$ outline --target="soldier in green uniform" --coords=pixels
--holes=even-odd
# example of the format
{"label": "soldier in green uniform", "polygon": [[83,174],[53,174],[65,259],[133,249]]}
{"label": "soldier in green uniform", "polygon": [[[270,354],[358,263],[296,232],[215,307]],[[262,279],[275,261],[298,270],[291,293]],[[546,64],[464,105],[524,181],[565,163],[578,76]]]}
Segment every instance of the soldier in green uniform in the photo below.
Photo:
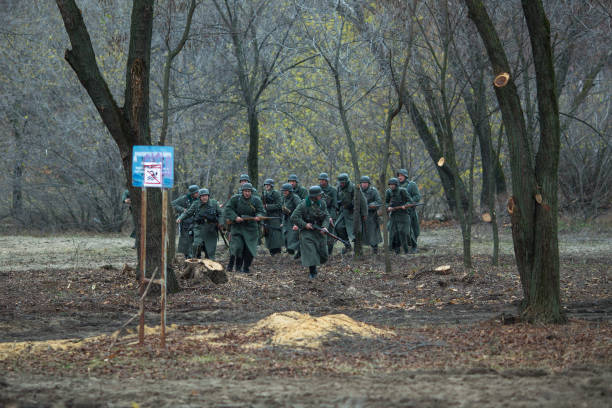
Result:
{"label": "soldier in green uniform", "polygon": [[292,184],[286,183],[281,186],[282,200],[282,205],[281,209],[283,214],[282,224],[284,236],[284,241],[287,253],[292,254],[299,252],[299,235],[298,231],[293,229],[294,224],[291,222],[290,217],[301,201],[299,197],[293,192]]}
{"label": "soldier in green uniform", "polygon": [[[191,252],[193,241],[193,217],[187,217],[181,221],[179,229],[179,240],[177,252],[182,253],[189,258],[193,256]],[[188,189],[188,193],[181,196],[171,202],[173,209],[180,215],[188,210],[192,203],[197,200],[199,187],[196,185],[190,185]]]}
{"label": "soldier in green uniform", "polygon": [[[334,228],[338,215],[338,193],[336,188],[329,185],[329,177],[327,173],[320,173],[318,178],[320,186],[323,192],[323,200],[325,201],[327,210],[330,216],[330,220],[328,228],[329,232],[334,233]],[[334,244],[336,240],[328,236],[327,238],[328,256],[332,254]]]}
{"label": "soldier in green uniform", "polygon": [[215,256],[218,236],[220,210],[218,202],[214,199],[210,199],[209,189],[203,188],[198,191],[199,196],[199,200],[194,201],[187,211],[180,215],[176,222],[181,223],[183,219],[192,217],[194,221],[193,232],[194,232],[192,253],[195,257],[199,257],[200,250],[204,249],[205,257],[214,260]]}
{"label": "soldier in green uniform", "polygon": [[[131,200],[129,190],[127,189],[122,193],[121,202],[127,205],[130,213],[132,212]],[[130,237],[135,239],[136,238],[136,234],[135,225],[134,225],[131,232]],[[132,248],[136,248],[136,240],[135,240]]]}
{"label": "soldier in green uniform", "polygon": [[[350,181],[347,173],[341,173],[338,177],[338,193],[339,215],[336,223],[335,228],[339,237],[347,241],[354,241],[355,237],[354,232],[354,195],[356,191],[358,191],[361,199],[360,208],[360,215],[363,221],[365,221],[367,214],[367,206],[365,198],[361,192],[362,191],[356,189],[354,184]],[[352,249],[349,243],[342,251],[342,253],[346,253]]]}
{"label": "soldier in green uniform", "polygon": [[294,194],[296,194],[300,199],[304,199],[308,196],[308,192],[303,186],[299,185],[298,177],[294,174],[290,174],[288,178],[288,183],[292,184]]}
{"label": "soldier in green uniform", "polygon": [[382,235],[380,229],[378,210],[381,205],[382,207],[382,200],[378,191],[375,187],[371,185],[371,179],[367,176],[361,176],[360,183],[361,190],[366,199],[367,205],[367,218],[365,224],[363,242],[372,247],[374,254],[378,253],[378,244],[383,242]]}
{"label": "soldier in green uniform", "polygon": [[[250,178],[247,174],[241,174],[239,178],[239,182],[240,186],[241,186],[246,183],[251,183],[252,185]],[[254,186],[252,190],[252,195],[255,196],[259,197],[258,191],[257,190]],[[239,186],[238,194],[240,194],[240,188]]]}
{"label": "soldier in green uniform", "polygon": [[389,243],[392,250],[399,254],[402,247],[405,253],[409,253],[409,243],[408,239],[410,235],[410,220],[406,205],[409,204],[409,197],[407,191],[399,186],[399,180],[396,178],[391,178],[388,183],[389,187],[385,193],[385,202],[388,206],[389,218],[388,226],[389,236]]}
{"label": "soldier in green uniform", "polygon": [[325,201],[322,198],[323,192],[320,186],[312,186],[309,190],[309,196],[301,202],[291,216],[291,222],[299,228],[300,232],[301,265],[309,267],[309,275],[310,279],[314,279],[317,275],[317,266],[326,262],[328,258],[327,241],[325,235],[329,221],[329,214],[326,209]]}
{"label": "soldier in green uniform", "polygon": [[[400,187],[406,189],[410,198],[410,203],[415,204],[420,202],[421,196],[417,185],[414,181],[408,180],[408,171],[405,169],[400,169],[397,174],[397,179],[398,177]],[[409,207],[408,212],[411,223],[411,234],[409,238],[412,253],[417,253],[417,240],[420,233],[420,228],[418,214],[415,207]]]}
{"label": "soldier in green uniform", "polygon": [[282,198],[280,194],[277,190],[274,190],[274,183],[273,179],[266,179],[264,182],[264,190],[262,196],[262,202],[267,216],[272,217],[280,217],[276,219],[267,220],[263,222],[264,230],[265,242],[271,256],[281,253],[283,242],[283,234],[281,225],[282,207]]}
{"label": "soldier in green uniform", "polygon": [[[260,199],[252,195],[253,188],[250,183],[244,183],[241,187],[241,193],[233,196],[230,200],[226,207],[225,214],[226,219],[232,222],[230,245],[230,254],[238,259],[242,259],[242,272],[246,273],[250,272],[249,268],[256,254],[258,237],[258,227],[259,217],[266,214]],[[246,220],[242,217],[249,217],[253,220]],[[229,266],[227,270],[231,270]]]}

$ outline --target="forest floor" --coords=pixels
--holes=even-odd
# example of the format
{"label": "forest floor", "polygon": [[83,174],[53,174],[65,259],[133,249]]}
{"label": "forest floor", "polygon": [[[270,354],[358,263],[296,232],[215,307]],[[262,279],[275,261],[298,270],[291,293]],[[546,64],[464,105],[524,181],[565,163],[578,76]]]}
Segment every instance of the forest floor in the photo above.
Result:
{"label": "forest floor", "polygon": [[[130,237],[115,235],[0,236],[0,406],[31,407],[198,407],[279,407],[283,406],[374,407],[487,407],[609,407],[612,403],[612,240],[610,229],[569,229],[560,234],[562,304],[570,322],[564,325],[532,325],[511,321],[522,294],[512,253],[512,241],[508,227],[502,229],[500,266],[490,266],[491,238],[487,225],[475,225],[473,245],[473,270],[462,267],[460,233],[456,225],[429,223],[422,228],[419,254],[393,257],[392,273],[385,273],[383,258],[366,249],[362,260],[339,254],[339,246],[316,280],[309,282],[306,269],[288,255],[271,258],[261,246],[250,275],[232,272],[226,285],[181,280],[182,291],[168,297],[167,348],[159,348],[159,297],[150,295],[147,302],[145,347],[137,347],[133,321],[123,333],[116,332],[138,309],[134,272],[135,254]],[[433,269],[441,265],[451,265],[450,274],[439,275]],[[220,247],[219,261],[225,263],[228,252]]]}

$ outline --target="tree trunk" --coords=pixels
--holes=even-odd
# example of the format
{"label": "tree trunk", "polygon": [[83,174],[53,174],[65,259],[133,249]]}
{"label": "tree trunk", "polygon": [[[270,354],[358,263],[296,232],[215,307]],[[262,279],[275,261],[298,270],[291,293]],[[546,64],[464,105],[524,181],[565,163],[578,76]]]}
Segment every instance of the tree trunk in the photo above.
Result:
{"label": "tree trunk", "polygon": [[17,128],[17,121],[11,121],[15,144],[14,165],[12,175],[12,199],[10,215],[20,223],[24,223],[23,198],[22,192],[23,180],[23,167],[26,160],[22,133]]}
{"label": "tree trunk", "polygon": [[249,138],[249,145],[247,161],[248,171],[249,176],[253,185],[256,186],[258,182],[259,172],[258,174],[259,129],[258,114],[255,106],[251,106],[248,110]]}
{"label": "tree trunk", "polygon": [[[420,137],[423,142],[430,157],[434,163],[438,163],[439,159],[443,157],[443,154],[430,131],[428,126],[413,99],[407,92],[403,92],[403,99],[408,109],[411,120]],[[457,182],[449,166],[446,163],[442,166],[436,166],[436,170],[443,186],[445,197],[451,211],[455,211],[457,200],[462,203],[463,209],[469,206],[465,187],[460,179],[458,182],[458,199],[455,193],[455,189]]]}
{"label": "tree trunk", "polygon": [[[504,175],[498,157],[494,155],[490,123],[488,119],[487,106],[484,77],[484,67],[478,71],[478,76],[474,79],[475,85],[472,89],[473,93],[466,89],[463,96],[475,133],[478,137],[480,149],[482,168],[482,186],[480,208],[486,208],[491,218],[490,222],[492,227],[493,248],[492,265],[498,265],[499,243],[499,238],[496,213],[495,198],[496,193],[505,193],[506,188]],[[502,176],[499,179],[498,173]],[[497,179],[500,183],[495,183]]]}
{"label": "tree trunk", "polygon": [[353,225],[355,238],[354,245],[354,254],[356,258],[360,257],[362,253],[362,232],[361,203],[361,190],[359,184],[359,180],[361,176],[359,165],[359,159],[348,121],[347,114],[344,106],[339,74],[334,67],[333,73],[337,95],[338,109],[349,148],[354,174],[355,191],[353,199],[354,206],[353,213]]}
{"label": "tree trunk", "polygon": [[[547,322],[565,322],[560,303],[559,272],[559,257],[557,237],[557,169],[559,157],[559,119],[549,24],[540,0],[522,0],[523,9],[530,35],[535,67],[540,119],[540,141],[535,163],[532,148],[532,142],[526,128],[518,92],[512,76],[506,86],[494,88],[500,106],[508,140],[512,173],[513,196],[509,201],[508,206],[511,217],[515,256],[521,280],[524,296],[521,312],[524,318],[530,321]],[[469,16],[475,24],[485,45],[494,73],[511,72],[509,64],[501,42],[486,10],[481,0],[465,0],[469,10]]]}
{"label": "tree trunk", "polygon": [[[398,96],[398,106],[394,109],[388,111],[385,126],[385,139],[379,184],[379,188],[383,199],[382,211],[383,223],[383,245],[385,268],[385,273],[389,274],[392,272],[391,257],[389,245],[389,239],[387,226],[389,218],[388,212],[386,210],[385,194],[387,183],[387,171],[390,154],[390,148],[392,125],[393,120],[400,112],[403,105],[401,97]],[[404,69],[404,79],[405,77],[405,67]],[[402,81],[402,88],[403,86],[403,79]]]}

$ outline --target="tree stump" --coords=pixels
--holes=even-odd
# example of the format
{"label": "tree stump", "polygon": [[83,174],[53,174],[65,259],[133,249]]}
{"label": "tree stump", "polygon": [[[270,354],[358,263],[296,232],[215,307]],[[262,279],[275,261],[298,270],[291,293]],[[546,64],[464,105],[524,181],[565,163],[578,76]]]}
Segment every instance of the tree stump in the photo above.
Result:
{"label": "tree stump", "polygon": [[224,268],[220,263],[207,259],[186,259],[184,265],[186,266],[180,276],[181,279],[187,279],[202,280],[205,278],[209,278],[213,283],[218,284],[228,283],[227,275]]}

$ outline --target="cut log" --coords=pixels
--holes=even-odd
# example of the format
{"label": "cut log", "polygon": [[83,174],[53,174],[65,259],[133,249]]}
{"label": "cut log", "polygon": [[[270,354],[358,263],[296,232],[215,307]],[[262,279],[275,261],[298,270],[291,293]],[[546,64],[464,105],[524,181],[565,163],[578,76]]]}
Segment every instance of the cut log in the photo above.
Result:
{"label": "cut log", "polygon": [[446,275],[451,273],[451,266],[449,265],[441,265],[443,266],[436,267],[434,270],[435,273],[441,275]]}
{"label": "cut log", "polygon": [[509,80],[510,76],[507,72],[503,72],[499,74],[494,78],[494,84],[497,88],[502,87],[506,86]]}
{"label": "cut log", "polygon": [[482,216],[482,220],[485,222],[490,223],[492,220],[492,218],[490,214],[488,213],[483,213]]}
{"label": "cut log", "polygon": [[213,283],[218,284],[228,283],[227,275],[224,268],[220,263],[207,259],[186,259],[184,265],[184,269],[180,276],[181,279],[187,279],[202,280],[206,278],[210,279]]}

